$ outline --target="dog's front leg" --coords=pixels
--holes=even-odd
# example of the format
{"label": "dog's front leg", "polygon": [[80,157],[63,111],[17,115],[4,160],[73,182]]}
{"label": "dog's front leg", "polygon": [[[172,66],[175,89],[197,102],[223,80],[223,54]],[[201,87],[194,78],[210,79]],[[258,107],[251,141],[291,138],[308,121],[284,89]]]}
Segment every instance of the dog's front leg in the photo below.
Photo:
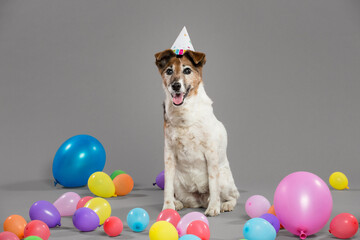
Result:
{"label": "dog's front leg", "polygon": [[175,164],[176,164],[175,160],[175,156],[173,152],[170,148],[166,140],[165,139],[164,154],[165,175],[164,200],[163,209],[174,209],[175,211],[175,203],[174,188],[175,168]]}
{"label": "dog's front leg", "polygon": [[219,160],[218,154],[211,148],[205,153],[205,157],[207,162],[208,171],[209,191],[209,202],[208,207],[205,213],[208,216],[215,216],[220,214],[220,199],[219,178],[220,174],[219,172],[219,168],[218,164]]}

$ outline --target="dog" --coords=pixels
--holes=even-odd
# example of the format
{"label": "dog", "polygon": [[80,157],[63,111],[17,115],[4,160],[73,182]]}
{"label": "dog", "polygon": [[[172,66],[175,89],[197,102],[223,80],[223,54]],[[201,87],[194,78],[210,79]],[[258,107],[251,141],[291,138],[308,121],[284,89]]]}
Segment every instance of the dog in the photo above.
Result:
{"label": "dog", "polygon": [[162,83],[166,96],[164,103],[164,133],[165,137],[164,152],[165,176],[164,201],[163,209],[174,209],[178,211],[185,207],[190,208],[206,208],[205,215],[214,216],[233,210],[240,195],[235,184],[226,154],[227,142],[227,133],[225,127],[213,114],[212,101],[206,94],[202,78],[202,69],[207,60],[204,53],[189,50],[179,57],[170,49],[155,54],[156,65],[162,78]]}

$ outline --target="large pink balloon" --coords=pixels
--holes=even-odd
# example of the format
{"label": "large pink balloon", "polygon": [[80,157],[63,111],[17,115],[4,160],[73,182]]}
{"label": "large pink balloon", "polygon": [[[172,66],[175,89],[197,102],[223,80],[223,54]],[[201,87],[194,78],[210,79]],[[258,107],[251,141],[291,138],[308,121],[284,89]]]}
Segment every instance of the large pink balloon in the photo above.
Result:
{"label": "large pink balloon", "polygon": [[61,216],[71,216],[75,213],[76,209],[78,203],[81,198],[77,193],[73,192],[67,192],[62,195],[55,201],[53,205],[57,208]]}
{"label": "large pink balloon", "polygon": [[324,227],[330,218],[333,204],[331,193],[326,183],[318,176],[309,172],[295,172],[285,177],[280,183],[275,191],[274,200],[274,205],[276,214],[285,229],[296,235],[300,236],[301,239],[305,239],[306,237],[316,233]]}

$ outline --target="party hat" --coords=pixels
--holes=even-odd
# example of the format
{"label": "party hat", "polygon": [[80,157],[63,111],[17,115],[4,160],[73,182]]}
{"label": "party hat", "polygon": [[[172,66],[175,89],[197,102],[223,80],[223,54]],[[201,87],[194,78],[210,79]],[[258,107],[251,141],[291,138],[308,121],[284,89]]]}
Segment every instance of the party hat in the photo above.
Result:
{"label": "party hat", "polygon": [[184,54],[186,50],[190,50],[194,51],[194,49],[190,39],[189,35],[185,26],[184,26],[182,30],[175,41],[171,49],[172,50],[178,55],[182,55]]}

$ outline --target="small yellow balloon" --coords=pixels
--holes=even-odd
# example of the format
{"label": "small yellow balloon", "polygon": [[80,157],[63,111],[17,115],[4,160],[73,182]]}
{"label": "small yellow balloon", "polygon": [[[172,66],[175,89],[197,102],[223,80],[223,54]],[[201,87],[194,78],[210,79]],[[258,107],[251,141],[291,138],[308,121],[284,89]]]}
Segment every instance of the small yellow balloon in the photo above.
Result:
{"label": "small yellow balloon", "polygon": [[333,188],[338,190],[349,189],[348,184],[348,180],[346,176],[341,172],[336,172],[332,173],[329,179],[329,182],[330,184]]}
{"label": "small yellow balloon", "polygon": [[111,207],[108,201],[102,198],[96,197],[98,198],[94,198],[88,201],[84,206],[85,207],[92,209],[99,217],[100,221],[100,225],[102,225],[106,220],[108,218],[111,216]]}
{"label": "small yellow balloon", "polygon": [[149,231],[149,236],[150,240],[178,240],[178,233],[175,227],[170,223],[166,221],[157,221],[159,222],[155,222],[151,227]]}
{"label": "small yellow balloon", "polygon": [[94,195],[105,198],[114,197],[116,196],[115,191],[115,186],[110,176],[103,172],[95,172],[89,177],[88,181],[88,185],[89,189]]}

